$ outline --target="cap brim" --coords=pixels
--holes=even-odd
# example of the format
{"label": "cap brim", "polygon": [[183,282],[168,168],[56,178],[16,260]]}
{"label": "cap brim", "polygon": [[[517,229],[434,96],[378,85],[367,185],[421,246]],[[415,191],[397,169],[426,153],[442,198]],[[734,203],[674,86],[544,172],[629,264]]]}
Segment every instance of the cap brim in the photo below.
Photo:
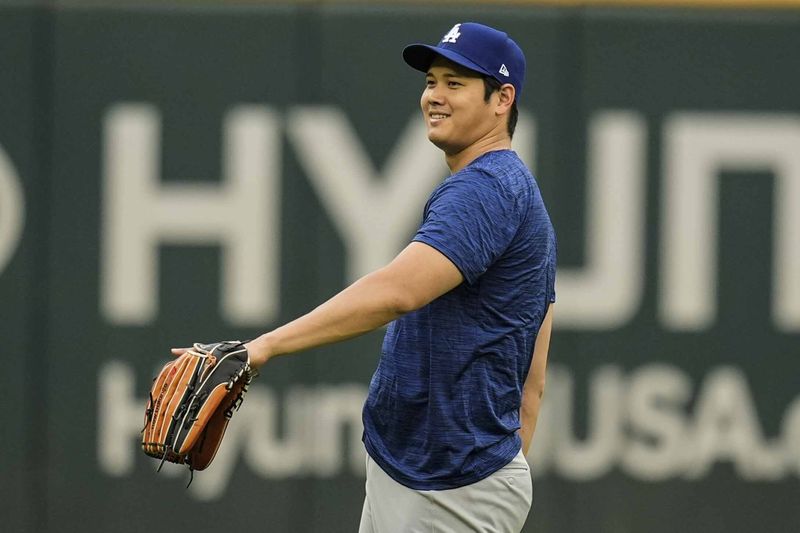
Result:
{"label": "cap brim", "polygon": [[422,44],[413,44],[405,47],[402,53],[404,59],[407,64],[413,68],[422,72],[426,73],[433,61],[437,56],[443,57],[461,66],[485,75],[492,76],[487,70],[457,52],[448,49]]}

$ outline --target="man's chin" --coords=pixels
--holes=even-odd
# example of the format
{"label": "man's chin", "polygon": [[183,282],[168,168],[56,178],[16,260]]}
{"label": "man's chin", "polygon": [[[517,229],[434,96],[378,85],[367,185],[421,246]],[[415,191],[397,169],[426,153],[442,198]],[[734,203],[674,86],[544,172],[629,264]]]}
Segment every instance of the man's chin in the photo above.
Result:
{"label": "man's chin", "polygon": [[430,131],[428,133],[428,138],[431,143],[438,148],[446,152],[449,145],[446,139],[434,132]]}

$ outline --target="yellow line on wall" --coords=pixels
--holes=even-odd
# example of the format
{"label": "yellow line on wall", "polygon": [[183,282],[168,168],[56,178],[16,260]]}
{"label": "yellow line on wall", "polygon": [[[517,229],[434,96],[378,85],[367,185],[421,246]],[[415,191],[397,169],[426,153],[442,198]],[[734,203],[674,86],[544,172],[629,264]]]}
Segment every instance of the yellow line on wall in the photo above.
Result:
{"label": "yellow line on wall", "polygon": [[[751,9],[782,9],[789,8],[800,9],[800,0],[438,0],[438,3],[447,4],[474,5],[537,5],[555,7],[645,7],[661,8],[674,7],[688,8]],[[303,0],[295,0],[296,3],[331,4],[430,4],[430,0]],[[264,0],[249,0],[249,3],[272,3]]]}
{"label": "yellow line on wall", "polygon": [[[538,6],[575,8],[586,7],[673,8],[728,9],[746,9],[750,10],[763,9],[800,9],[800,0],[436,0],[438,4],[473,6],[477,5],[508,6]],[[166,4],[179,6],[204,5],[226,5],[231,6],[281,4],[332,5],[431,5],[431,0],[55,0],[54,4],[61,7],[80,6],[104,6],[125,5],[129,6],[144,5],[162,5]]]}

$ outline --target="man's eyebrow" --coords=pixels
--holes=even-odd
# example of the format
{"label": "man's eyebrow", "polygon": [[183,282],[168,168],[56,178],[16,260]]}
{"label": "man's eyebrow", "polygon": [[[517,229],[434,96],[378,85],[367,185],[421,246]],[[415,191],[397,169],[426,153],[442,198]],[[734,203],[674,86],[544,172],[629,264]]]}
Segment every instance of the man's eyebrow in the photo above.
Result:
{"label": "man's eyebrow", "polygon": [[[447,78],[448,77],[452,78],[453,77],[469,77],[465,74],[462,74],[454,71],[452,72],[447,72],[442,74],[442,76]],[[426,74],[426,76],[434,76],[429,70]]]}

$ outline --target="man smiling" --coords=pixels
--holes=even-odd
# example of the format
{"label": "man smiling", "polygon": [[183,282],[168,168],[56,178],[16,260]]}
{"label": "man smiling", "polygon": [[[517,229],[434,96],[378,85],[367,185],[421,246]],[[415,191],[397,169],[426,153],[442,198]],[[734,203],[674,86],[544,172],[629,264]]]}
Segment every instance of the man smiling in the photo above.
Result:
{"label": "man smiling", "polygon": [[524,451],[528,450],[539,409],[552,324],[551,305],[555,298],[555,235],[533,176],[511,149],[526,65],[522,51],[505,33],[477,23],[455,24],[436,46],[417,44],[404,48],[403,57],[410,66],[425,73],[425,85],[420,102],[429,140],[444,152],[451,174],[433,193],[425,207],[423,222],[413,240],[443,255],[460,276],[460,284],[419,309],[392,322],[385,336],[383,353],[364,409],[365,443],[368,453],[366,495],[360,531],[470,531],[513,532],[522,529],[532,501],[532,482]]}
{"label": "man smiling", "polygon": [[425,207],[422,225],[408,246],[390,264],[362,278],[309,313],[246,344],[251,364],[257,368],[273,357],[348,339],[390,323],[363,412],[365,446],[368,451],[366,493],[360,525],[360,532],[517,532],[523,527],[532,501],[532,480],[525,456],[533,435],[542,395],[552,322],[556,247],[553,229],[534,178],[510,147],[526,68],[522,50],[504,33],[478,23],[456,24],[436,46],[413,44],[402,52],[407,64],[425,73],[425,84],[420,103],[430,141],[442,150],[452,174],[436,188]]}

